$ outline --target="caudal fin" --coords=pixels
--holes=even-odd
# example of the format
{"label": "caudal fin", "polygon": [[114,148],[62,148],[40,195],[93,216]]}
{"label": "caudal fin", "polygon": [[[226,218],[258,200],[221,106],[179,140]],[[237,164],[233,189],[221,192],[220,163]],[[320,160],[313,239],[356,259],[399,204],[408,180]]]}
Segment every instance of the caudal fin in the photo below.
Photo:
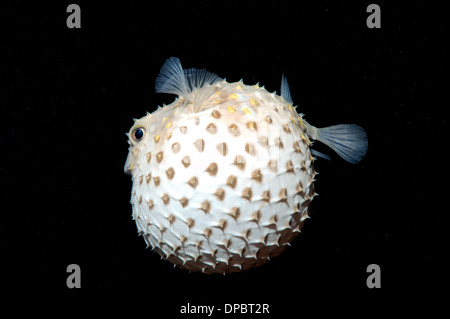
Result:
{"label": "caudal fin", "polygon": [[360,126],[353,124],[343,124],[322,128],[317,128],[308,124],[307,126],[308,134],[314,139],[326,144],[345,160],[353,164],[358,163],[363,158],[367,151],[368,145],[368,141],[366,133]]}

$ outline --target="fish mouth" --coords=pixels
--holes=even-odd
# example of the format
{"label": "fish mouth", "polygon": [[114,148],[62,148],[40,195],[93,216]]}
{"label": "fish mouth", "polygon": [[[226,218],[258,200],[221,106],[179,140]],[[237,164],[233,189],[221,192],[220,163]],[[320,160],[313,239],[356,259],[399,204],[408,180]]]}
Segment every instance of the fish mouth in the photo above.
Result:
{"label": "fish mouth", "polygon": [[133,156],[130,151],[127,157],[124,167],[124,173],[128,175],[132,175],[132,169],[134,165],[133,164],[134,160]]}

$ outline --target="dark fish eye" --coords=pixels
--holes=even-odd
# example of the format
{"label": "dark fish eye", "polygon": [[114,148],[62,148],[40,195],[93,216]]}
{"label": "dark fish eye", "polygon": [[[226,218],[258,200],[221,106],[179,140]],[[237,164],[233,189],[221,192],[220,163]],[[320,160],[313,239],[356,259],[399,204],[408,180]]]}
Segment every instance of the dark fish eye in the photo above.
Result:
{"label": "dark fish eye", "polygon": [[139,141],[144,137],[145,133],[145,129],[142,127],[138,127],[140,128],[136,128],[132,133],[132,136],[133,140],[138,141]]}

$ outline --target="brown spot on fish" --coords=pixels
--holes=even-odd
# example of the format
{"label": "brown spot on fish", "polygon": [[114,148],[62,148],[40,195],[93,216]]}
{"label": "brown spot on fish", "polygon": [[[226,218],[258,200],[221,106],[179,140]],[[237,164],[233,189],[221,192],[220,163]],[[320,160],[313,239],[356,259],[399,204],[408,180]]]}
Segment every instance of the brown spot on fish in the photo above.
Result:
{"label": "brown spot on fish", "polygon": [[301,165],[301,170],[306,171],[307,170],[306,165],[306,164],[305,160],[302,160]]}
{"label": "brown spot on fish", "polygon": [[210,123],[206,128],[206,131],[211,134],[216,134],[217,132],[217,127],[214,123]]}
{"label": "brown spot on fish", "polygon": [[259,210],[255,211],[251,216],[251,221],[256,223],[258,224],[262,216],[261,211]]}
{"label": "brown spot on fish", "polygon": [[211,176],[215,176],[217,174],[218,170],[218,165],[214,162],[210,164],[206,169],[206,170]]}
{"label": "brown spot on fish", "polygon": [[290,173],[294,173],[294,166],[291,160],[290,160],[286,162],[286,172]]}
{"label": "brown spot on fish", "polygon": [[168,216],[167,219],[168,220],[170,225],[171,225],[175,222],[175,218],[176,219],[174,215],[172,215],[172,214]]}
{"label": "brown spot on fish", "polygon": [[216,190],[214,194],[220,201],[223,201],[225,197],[225,190],[222,188],[220,188]]}
{"label": "brown spot on fish", "polygon": [[237,221],[237,220],[240,216],[240,208],[238,207],[233,207],[228,214],[229,215],[236,221]]}
{"label": "brown spot on fish", "polygon": [[268,167],[271,171],[276,173],[278,170],[278,165],[277,160],[270,160],[268,163]]}
{"label": "brown spot on fish", "polygon": [[215,110],[211,112],[212,117],[213,117],[217,119],[219,119],[221,117],[221,113],[217,110]]}
{"label": "brown spot on fish", "polygon": [[161,151],[156,154],[156,159],[159,164],[162,160],[163,158],[163,152]]}
{"label": "brown spot on fish", "polygon": [[226,219],[222,219],[214,226],[213,227],[217,228],[223,231],[226,229],[227,225],[227,221]]}
{"label": "brown spot on fish", "polygon": [[172,151],[175,153],[178,153],[179,152],[181,147],[179,143],[177,142],[175,143],[173,143],[171,149],[172,147]]}
{"label": "brown spot on fish", "polygon": [[164,194],[161,198],[162,199],[164,204],[167,205],[169,204],[170,198],[168,194]]}
{"label": "brown spot on fish", "polygon": [[190,178],[188,182],[188,183],[191,187],[195,189],[198,185],[198,178],[194,176]]}
{"label": "brown spot on fish", "polygon": [[203,152],[205,145],[205,141],[203,139],[199,139],[194,142],[194,146],[196,147],[199,152]]}
{"label": "brown spot on fish", "polygon": [[260,169],[258,169],[253,171],[251,177],[252,175],[252,179],[256,180],[259,183],[261,183],[263,176]]}
{"label": "brown spot on fish", "polygon": [[183,208],[187,206],[189,202],[187,198],[185,197],[184,197],[179,200]]}
{"label": "brown spot on fish", "polygon": [[188,218],[186,221],[186,225],[187,224],[189,229],[190,229],[194,226],[195,222],[192,218]]}
{"label": "brown spot on fish", "polygon": [[262,199],[264,201],[268,202],[266,203],[270,203],[270,201],[271,195],[269,190],[267,190],[263,192],[261,200]]}
{"label": "brown spot on fish", "polygon": [[246,143],[245,147],[245,151],[249,154],[251,155],[255,155],[256,152],[255,149],[254,145],[251,143]]}
{"label": "brown spot on fish", "polygon": [[277,145],[280,149],[283,148],[283,144],[280,137],[276,137],[274,141],[275,145]]}
{"label": "brown spot on fish", "polygon": [[235,124],[231,124],[228,128],[229,132],[234,136],[239,136],[240,132],[240,131],[237,125]]}
{"label": "brown spot on fish", "polygon": [[234,160],[234,163],[239,169],[243,170],[245,169],[246,163],[245,158],[241,155],[237,155]]}
{"label": "brown spot on fish", "polygon": [[230,175],[227,180],[226,184],[232,188],[234,189],[235,188],[237,183],[237,179],[236,176],[232,175]]}
{"label": "brown spot on fish", "polygon": [[208,214],[210,212],[211,206],[210,202],[207,200],[206,200],[202,202],[201,207],[200,209],[204,211],[205,214]]}
{"label": "brown spot on fish", "polygon": [[248,200],[249,201],[251,201],[253,195],[252,190],[250,187],[248,187],[244,189],[242,193],[242,197]]}
{"label": "brown spot on fish", "polygon": [[257,126],[255,122],[253,121],[249,121],[251,122],[247,122],[247,128],[250,130],[257,130]]}
{"label": "brown spot on fish", "polygon": [[287,204],[288,193],[287,195],[287,190],[286,188],[282,188],[280,191],[279,196],[279,201],[282,202],[286,202]]}
{"label": "brown spot on fish", "polygon": [[210,228],[206,228],[203,232],[203,236],[204,235],[206,239],[209,239],[212,234],[212,230]]}
{"label": "brown spot on fish", "polygon": [[299,182],[296,187],[296,194],[301,196],[305,195],[303,193],[303,187],[301,182]]}
{"label": "brown spot on fish", "polygon": [[174,167],[170,167],[170,168],[166,170],[166,174],[169,180],[173,179],[175,172],[173,168]]}
{"label": "brown spot on fish", "polygon": [[226,143],[221,143],[217,145],[217,149],[221,155],[226,156],[228,151],[228,148]]}
{"label": "brown spot on fish", "polygon": [[263,146],[267,147],[269,144],[268,138],[264,136],[260,136],[258,139],[259,143]]}
{"label": "brown spot on fish", "polygon": [[183,166],[186,168],[188,168],[190,166],[191,162],[190,157],[188,156],[184,156],[181,162],[182,162]]}
{"label": "brown spot on fish", "polygon": [[300,145],[298,141],[295,141],[293,145],[294,147],[295,152],[299,153],[303,153],[302,152],[300,148]]}

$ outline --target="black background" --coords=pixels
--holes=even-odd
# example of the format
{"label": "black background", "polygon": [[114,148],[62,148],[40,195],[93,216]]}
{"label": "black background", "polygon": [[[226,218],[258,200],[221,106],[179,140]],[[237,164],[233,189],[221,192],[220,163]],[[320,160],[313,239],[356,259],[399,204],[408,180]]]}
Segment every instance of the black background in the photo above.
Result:
{"label": "black background", "polygon": [[[81,8],[81,29],[68,29],[66,23],[68,2],[61,1],[52,5],[29,1],[3,5],[1,56],[3,84],[1,90],[1,234],[0,270],[3,307],[14,306],[16,311],[39,313],[84,311],[114,312],[121,307],[153,317],[161,310],[167,318],[186,317],[179,314],[182,304],[213,305],[223,309],[223,303],[270,303],[270,317],[300,317],[308,310],[317,315],[357,315],[402,313],[419,310],[432,311],[440,307],[440,290],[445,288],[444,254],[449,252],[444,242],[447,187],[447,99],[441,99],[444,88],[444,23],[443,9],[418,2],[375,2],[381,6],[382,29],[368,29],[366,23],[368,2],[320,1],[255,1],[243,2],[183,1],[142,5],[135,2],[118,3],[77,1]],[[331,161],[318,160],[316,190],[320,194],[311,205],[312,217],[287,251],[260,268],[228,276],[190,273],[176,268],[146,248],[131,218],[131,179],[122,172],[128,149],[125,134],[133,124],[132,120],[173,101],[174,96],[154,93],[154,80],[165,60],[171,56],[179,57],[184,67],[206,68],[231,82],[243,79],[246,84],[260,83],[270,91],[279,90],[282,71],[287,75],[295,104],[309,122],[319,127],[342,123],[355,123],[367,129],[370,150],[360,164],[350,165],[334,154]],[[81,289],[66,288],[66,267],[73,262],[81,267]],[[382,289],[369,289],[366,285],[368,264],[380,265]],[[317,144],[317,149],[328,154],[333,152]]]}

